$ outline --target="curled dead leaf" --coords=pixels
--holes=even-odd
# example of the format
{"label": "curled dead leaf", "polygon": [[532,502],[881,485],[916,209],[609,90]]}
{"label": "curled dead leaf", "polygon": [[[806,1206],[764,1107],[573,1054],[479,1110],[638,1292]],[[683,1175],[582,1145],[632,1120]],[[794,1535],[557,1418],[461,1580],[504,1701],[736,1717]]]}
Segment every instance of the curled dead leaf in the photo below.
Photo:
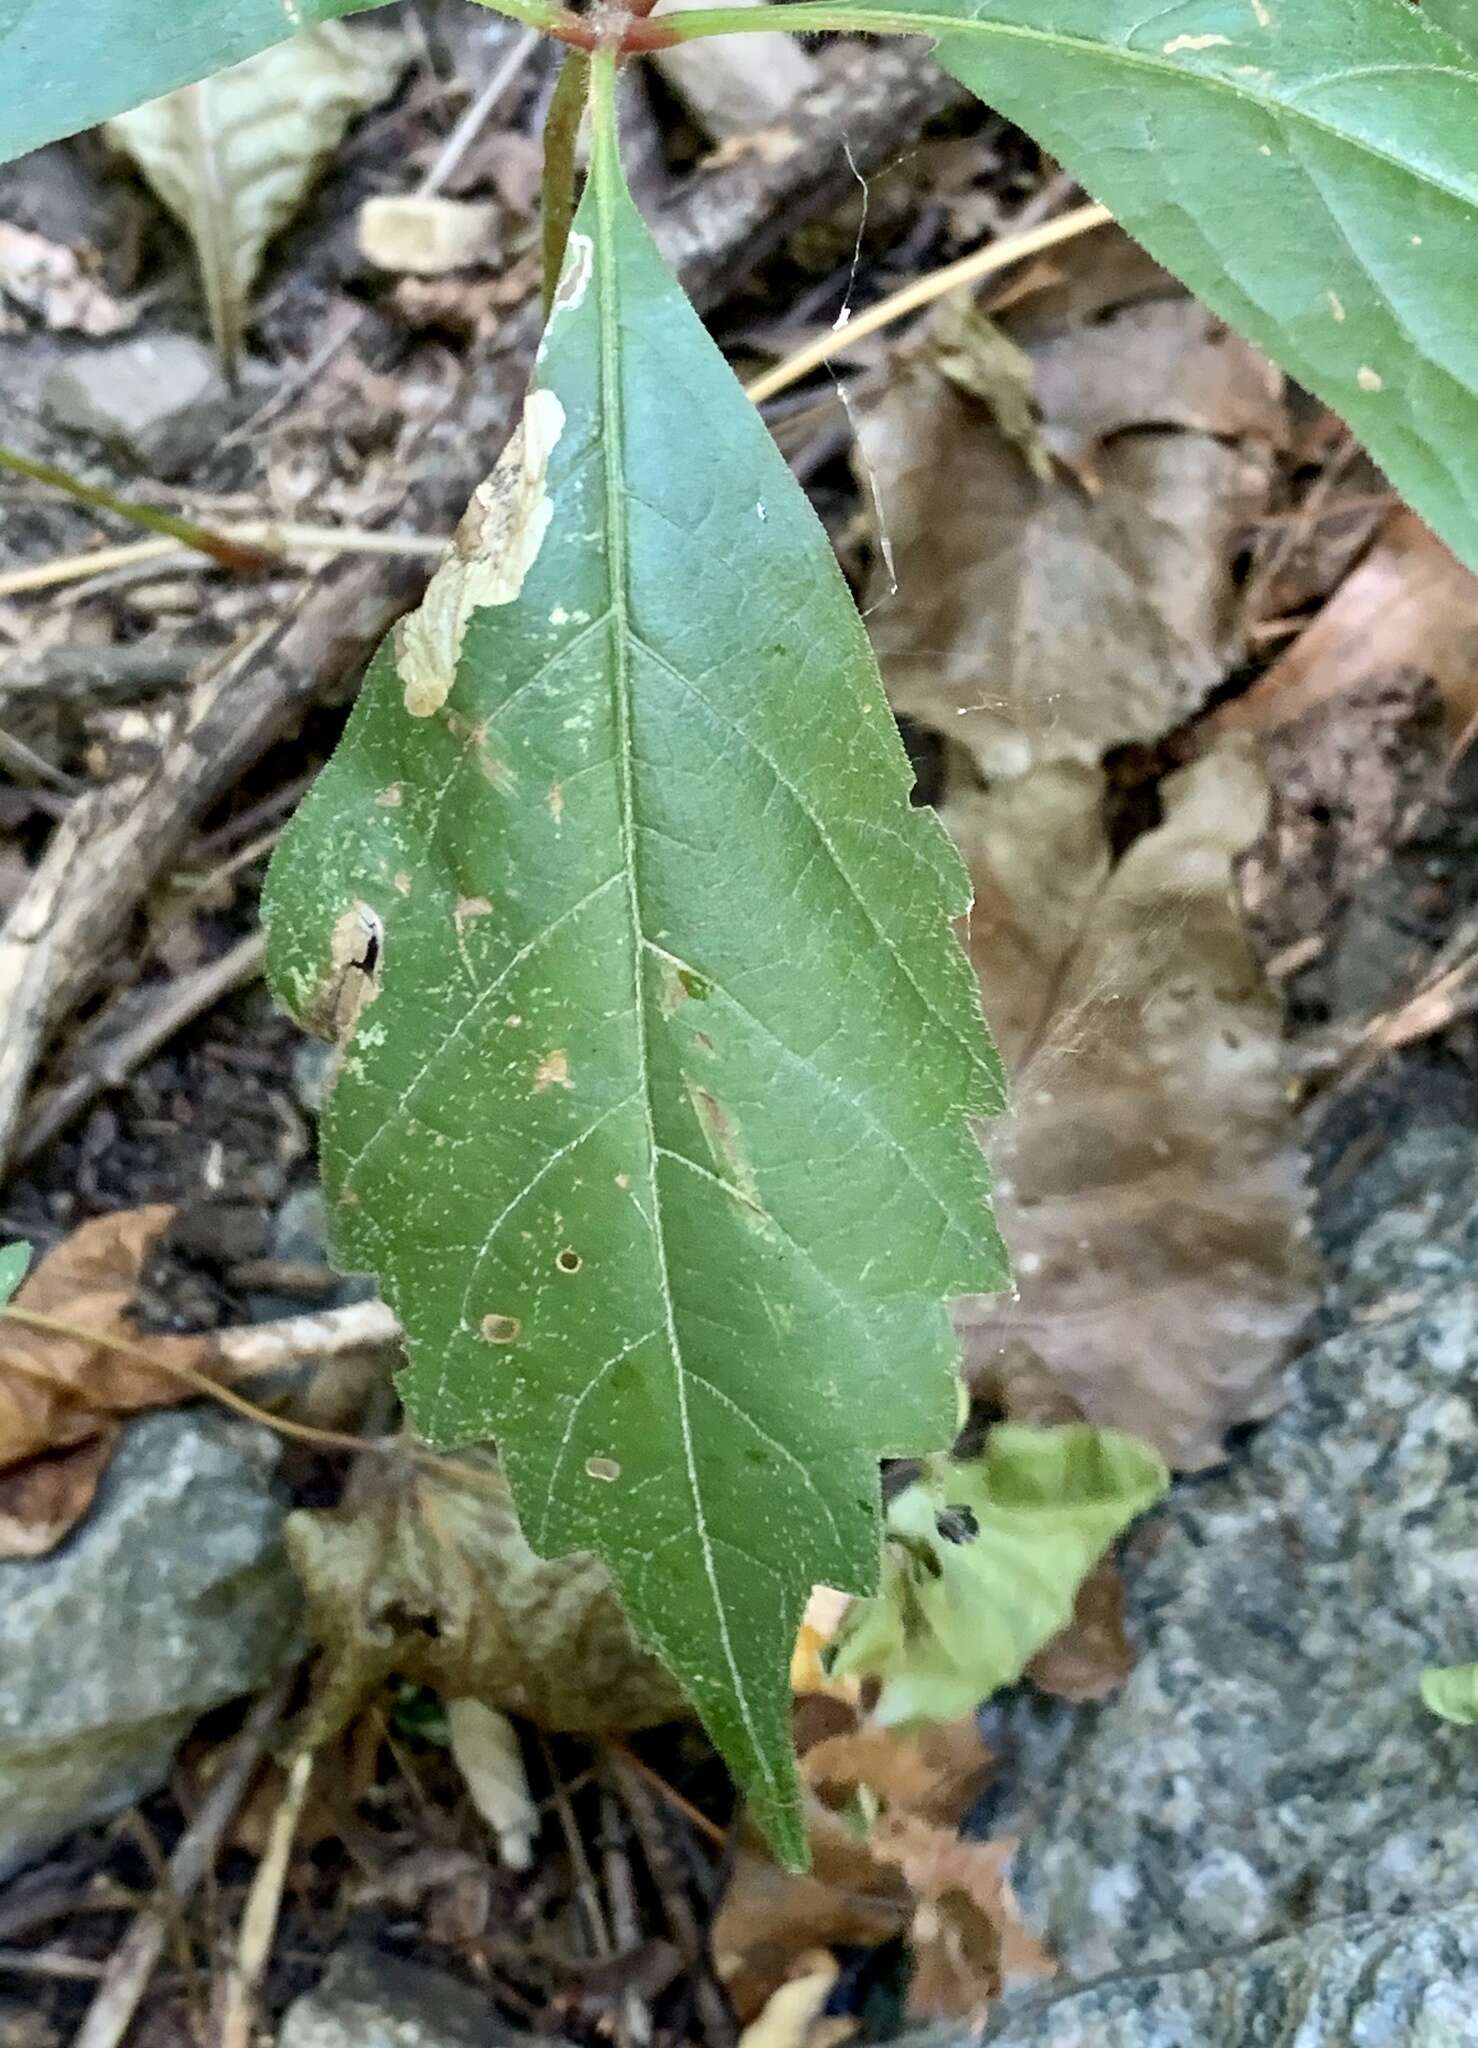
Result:
{"label": "curled dead leaf", "polygon": [[[1281,378],[1268,361],[1172,285],[1130,262],[1110,287],[1135,294],[1121,305],[1089,292],[1069,320],[1044,321],[1039,301],[1002,314],[1001,340],[1025,348],[1036,390],[1036,423],[998,357],[974,376],[989,405],[962,386],[957,309],[938,313],[945,360],[917,347],[858,409],[858,459],[878,528],[877,566],[866,607],[879,661],[895,708],[968,747],[986,777],[1015,776],[1051,760],[1095,766],[1110,746],[1155,738],[1196,710],[1239,652],[1241,627],[1232,567],[1248,523],[1262,511],[1272,474],[1272,449],[1284,436]],[[1110,280],[1102,248],[1124,238],[1092,235],[1062,260]]]}
{"label": "curled dead leaf", "polygon": [[1256,963],[1233,891],[1233,864],[1255,839],[1266,811],[1266,781],[1247,747],[1227,742],[1162,785],[1163,819],[1111,867],[1098,772],[1052,765],[1005,787],[953,797],[942,812],[974,875],[977,899],[966,939],[1007,1064],[1016,1069],[1015,1114],[994,1131],[998,1214],[1013,1256],[1019,1299],[967,1299],[958,1310],[971,1384],[995,1379],[1005,1357],[1036,1353],[1048,1378],[1096,1423],[1138,1433],[1182,1469],[1217,1461],[1228,1428],[1271,1412],[1286,1348],[1312,1306],[1316,1270],[1307,1235],[1307,1187],[1287,1088],[1279,1002]]}
{"label": "curled dead leaf", "polygon": [[92,1438],[118,1414],[175,1402],[192,1391],[169,1364],[197,1369],[208,1348],[205,1338],[149,1336],[147,1358],[123,1354],[96,1340],[113,1338],[138,1346],[144,1342],[128,1313],[146,1257],[175,1214],[171,1206],[155,1205],[90,1219],[41,1260],[14,1297],[13,1308],[68,1324],[70,1333],[34,1328],[0,1317],[0,1467]]}
{"label": "curled dead leaf", "polygon": [[588,1552],[545,1561],[525,1541],[496,1460],[490,1454],[466,1457],[460,1472],[447,1460],[432,1468],[411,1460],[378,1459],[338,1509],[294,1512],[285,1525],[288,1551],[305,1591],[308,1630],[324,1648],[306,1733],[316,1743],[331,1739],[392,1675],[433,1688],[447,1701],[472,1700],[528,1719],[547,1731],[610,1735],[689,1715],[689,1704],[660,1664],[641,1648],[615,1597],[606,1567]]}
{"label": "curled dead leaf", "polygon": [[1106,1559],[1085,1578],[1078,1590],[1073,1618],[1029,1663],[1025,1674],[1039,1690],[1077,1704],[1102,1699],[1123,1684],[1134,1667],[1134,1654],[1124,1627],[1124,1589],[1118,1566]]}
{"label": "curled dead leaf", "polygon": [[984,1788],[990,1774],[991,1756],[974,1716],[905,1730],[865,1722],[816,1742],[801,1758],[802,1776],[826,1805],[835,1808],[848,1803],[860,1787],[889,1810],[912,1813],[937,1825],[957,1825]]}
{"label": "curled dead leaf", "polygon": [[865,1838],[806,1793],[805,1814],[812,1867],[808,1873],[787,1872],[774,1862],[755,1831],[748,1829],[735,1858],[731,1880],[713,1924],[711,1946],[716,1969],[743,2024],[759,2015],[775,1988],[790,1976],[798,1959],[817,1948],[870,1947],[898,1937],[907,1926],[911,1910],[907,1886],[900,1870],[879,1861]]}
{"label": "curled dead leaf", "polygon": [[908,1814],[884,1814],[875,1825],[871,1840],[879,1861],[899,1868],[916,1902],[908,1936],[914,1963],[906,2006],[916,2018],[961,2018],[980,2014],[1002,1990],[1054,1974],[1053,1958],[1024,1923],[1007,1875],[1015,1841],[972,1842]]}

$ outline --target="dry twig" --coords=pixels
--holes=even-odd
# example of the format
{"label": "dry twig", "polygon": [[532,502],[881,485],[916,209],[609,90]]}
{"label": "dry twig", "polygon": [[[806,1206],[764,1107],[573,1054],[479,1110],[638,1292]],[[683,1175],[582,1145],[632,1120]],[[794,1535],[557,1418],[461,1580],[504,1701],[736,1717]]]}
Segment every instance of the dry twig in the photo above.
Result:
{"label": "dry twig", "polygon": [[[168,1864],[171,1895],[178,1901],[193,1893],[213,1863],[222,1840],[243,1799],[286,1705],[288,1685],[286,1680],[257,1700],[195,1817],[180,1840]],[[140,1914],[109,1962],[101,1984],[72,2043],[72,2048],[118,2048],[131,2024],[166,1939],[167,1920],[156,1911]]]}
{"label": "dry twig", "polygon": [[305,1748],[293,1758],[270,1828],[265,1849],[256,1869],[244,1909],[236,1953],[225,1977],[218,2028],[214,2030],[215,2048],[249,2048],[255,1996],[273,1947],[291,1852],[311,1782],[316,1752]]}

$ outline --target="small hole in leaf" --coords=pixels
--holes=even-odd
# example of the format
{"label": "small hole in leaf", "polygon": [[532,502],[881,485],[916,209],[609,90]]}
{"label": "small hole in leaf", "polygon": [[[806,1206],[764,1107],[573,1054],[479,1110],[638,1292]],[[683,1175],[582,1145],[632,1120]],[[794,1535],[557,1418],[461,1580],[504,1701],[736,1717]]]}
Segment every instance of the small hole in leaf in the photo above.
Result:
{"label": "small hole in leaf", "polygon": [[555,1262],[559,1270],[567,1274],[572,1274],[580,1270],[582,1263],[580,1255],[571,1248],[566,1248],[558,1253]]}
{"label": "small hole in leaf", "polygon": [[621,1472],[620,1464],[612,1458],[593,1456],[586,1460],[585,1467],[587,1475],[593,1479],[609,1482],[619,1479]]}
{"label": "small hole in leaf", "polygon": [[953,1544],[962,1544],[974,1540],[979,1534],[979,1525],[976,1515],[968,1505],[959,1504],[948,1506],[936,1515],[936,1529],[941,1538]]}
{"label": "small hole in leaf", "polygon": [[503,1314],[489,1313],[482,1318],[480,1326],[482,1336],[486,1341],[496,1344],[512,1344],[520,1334],[521,1324],[518,1318]]}

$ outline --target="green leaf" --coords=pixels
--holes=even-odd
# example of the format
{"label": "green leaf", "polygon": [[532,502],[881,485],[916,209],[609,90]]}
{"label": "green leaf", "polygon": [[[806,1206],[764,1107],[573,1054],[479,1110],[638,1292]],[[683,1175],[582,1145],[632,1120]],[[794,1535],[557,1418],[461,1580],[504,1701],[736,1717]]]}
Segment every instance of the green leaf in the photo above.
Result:
{"label": "green leaf", "polygon": [[1478,62],[1472,0],[1417,9],[1404,0],[1178,0],[1152,8],[1137,0],[861,0],[843,11],[854,25],[911,23],[938,36],[939,61],[980,97],[1035,136],[1154,254],[1220,314],[1346,417],[1415,508],[1468,560],[1478,565],[1478,330],[1474,282],[1478,224]]}
{"label": "green leaf", "polygon": [[496,1437],[529,1540],[539,1553],[600,1552],[640,1633],[679,1677],[783,1854],[804,1858],[788,1732],[789,1649],[812,1582],[870,1591],[879,1561],[878,1456],[942,1442],[953,1419],[948,1294],[1004,1284],[978,1147],[965,1118],[999,1106],[999,1070],[949,921],[969,892],[933,815],[907,806],[908,773],[862,628],[815,515],[653,246],[625,190],[615,149],[609,62],[598,62],[592,165],[520,432],[478,495],[422,609],[378,655],[342,745],[278,850],[265,902],[273,983],[293,1009],[349,1033],[324,1120],[323,1161],[340,1261],[375,1268],[407,1329],[412,1363],[401,1385],[417,1428],[439,1446]]}
{"label": "green leaf", "polygon": [[833,1674],[875,1676],[883,1685],[874,1716],[882,1725],[955,1719],[1020,1675],[1030,1659],[1070,1621],[1079,1584],[1129,1523],[1164,1494],[1168,1472],[1155,1450],[1132,1435],[1078,1425],[1050,1428],[1000,1424],[977,1459],[932,1458],[889,1507],[883,1585],[878,1596],[850,1608],[827,1659]]}
{"label": "green leaf", "polygon": [[1421,1676],[1421,1697],[1430,1711],[1444,1720],[1460,1725],[1470,1726],[1478,1724],[1478,1663],[1461,1666],[1428,1668]]}
{"label": "green leaf", "polygon": [[306,27],[382,4],[384,0],[68,0],[0,0],[0,76],[5,82],[0,113],[0,161],[7,160],[243,60]]}
{"label": "green leaf", "polygon": [[32,1248],[29,1243],[18,1242],[0,1248],[0,1308],[9,1302],[25,1277],[31,1255]]}
{"label": "green leaf", "polygon": [[1422,14],[1427,21],[1441,28],[1459,40],[1471,54],[1478,55],[1478,0],[1422,0]]}
{"label": "green leaf", "polygon": [[323,161],[336,149],[351,121],[389,94],[409,62],[410,45],[395,31],[353,31],[329,21],[219,74],[146,103],[108,123],[107,134],[132,157],[154,190],[188,230],[196,251],[216,346],[229,372],[235,368],[250,293],[268,242],[294,214]]}

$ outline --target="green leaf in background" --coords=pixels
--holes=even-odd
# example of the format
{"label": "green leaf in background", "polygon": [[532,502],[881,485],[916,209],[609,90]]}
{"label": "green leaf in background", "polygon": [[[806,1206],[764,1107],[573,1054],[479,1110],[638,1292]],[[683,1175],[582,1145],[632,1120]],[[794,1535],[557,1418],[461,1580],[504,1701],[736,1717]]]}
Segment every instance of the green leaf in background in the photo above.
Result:
{"label": "green leaf in background", "polygon": [[107,124],[107,135],[130,155],[163,201],[187,228],[196,251],[216,346],[228,371],[236,366],[248,299],[268,242],[292,216],[322,163],[337,147],[351,121],[391,93],[411,57],[407,38],[390,30],[353,31],[329,21],[220,73],[140,106]]}
{"label": "green leaf in background", "polygon": [[31,1245],[20,1241],[0,1248],[0,1307],[8,1303],[24,1279],[31,1255]]}
{"label": "green leaf in background", "polygon": [[82,129],[248,57],[306,27],[382,4],[382,0],[0,0],[0,162]]}
{"label": "green leaf in background", "polygon": [[323,1164],[341,1262],[376,1269],[407,1330],[412,1363],[401,1385],[417,1428],[442,1447],[496,1437],[529,1541],[541,1555],[600,1552],[639,1631],[679,1677],[784,1856],[804,1860],[790,1748],[787,1667],[812,1582],[871,1591],[880,1559],[878,1456],[939,1444],[953,1422],[951,1294],[1004,1284],[971,1115],[997,1108],[1001,1086],[968,967],[948,925],[968,899],[961,866],[931,814],[908,807],[908,773],[863,631],[822,528],[658,254],[623,185],[614,138],[611,65],[599,59],[591,170],[520,432],[475,500],[421,610],[379,654],[339,750],[282,841],[264,900],[273,984],[293,1009],[347,1034],[323,1125]]}
{"label": "green leaf in background", "polygon": [[986,102],[1035,136],[1159,259],[1223,316],[1347,419],[1413,506],[1469,561],[1478,564],[1478,42],[1472,0],[1442,0],[1419,10],[1404,0],[1186,0],[1150,7],[1137,0],[859,0],[848,21],[913,22],[938,38],[938,59]]}
{"label": "green leaf in background", "polygon": [[1135,1436],[1078,1425],[1052,1428],[1000,1424],[975,1458],[933,1457],[888,1508],[883,1585],[876,1598],[854,1604],[841,1625],[827,1660],[834,1675],[871,1675],[883,1683],[874,1718],[882,1725],[955,1719],[1019,1676],[1032,1656],[1068,1624],[1081,1581],[1130,1522],[1165,1493],[1169,1473],[1157,1453]]}
{"label": "green leaf in background", "polygon": [[1462,1666],[1429,1668],[1421,1676],[1421,1695],[1424,1703],[1432,1713],[1449,1722],[1466,1726],[1478,1725],[1478,1663]]}

